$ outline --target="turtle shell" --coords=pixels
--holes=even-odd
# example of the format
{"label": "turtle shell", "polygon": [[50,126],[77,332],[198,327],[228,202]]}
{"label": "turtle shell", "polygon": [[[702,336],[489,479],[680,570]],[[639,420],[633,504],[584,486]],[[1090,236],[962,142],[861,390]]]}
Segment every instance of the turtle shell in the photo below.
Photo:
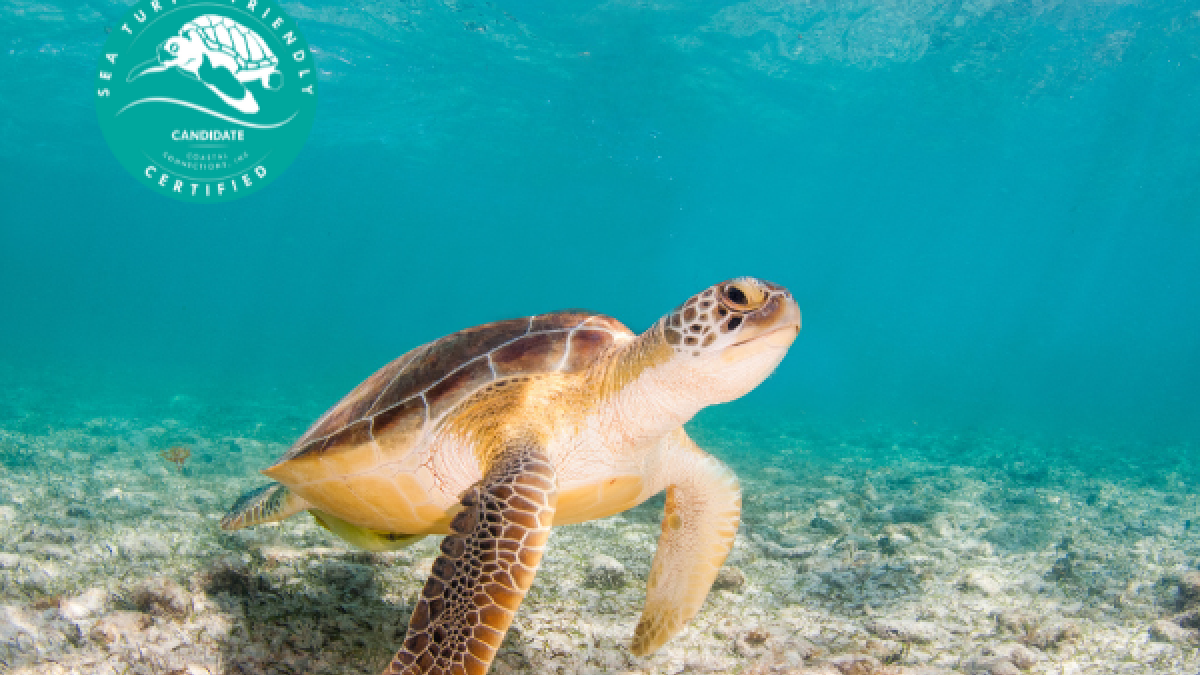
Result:
{"label": "turtle shell", "polygon": [[586,368],[610,347],[628,342],[635,335],[614,318],[580,311],[564,311],[525,318],[501,321],[463,330],[411,350],[370,376],[315,422],[276,464],[276,468],[292,460],[338,453],[376,440],[384,454],[401,454],[431,431],[448,413],[482,387],[500,379],[554,372],[573,373]]}
{"label": "turtle shell", "polygon": [[180,35],[193,33],[201,39],[207,48],[224,53],[234,59],[241,71],[271,68],[278,64],[278,60],[259,35],[254,31],[229,18],[217,15],[200,15],[180,28]]}

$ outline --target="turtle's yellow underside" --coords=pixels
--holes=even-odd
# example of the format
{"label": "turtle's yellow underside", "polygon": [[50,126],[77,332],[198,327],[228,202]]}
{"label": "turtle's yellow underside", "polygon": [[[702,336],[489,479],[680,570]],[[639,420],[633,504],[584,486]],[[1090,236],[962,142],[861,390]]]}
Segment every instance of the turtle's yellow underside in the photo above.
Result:
{"label": "turtle's yellow underside", "polygon": [[[564,406],[565,400],[582,395],[576,378],[556,375],[526,378],[509,386],[478,392],[430,430],[414,432],[412,438],[391,437],[339,448],[335,452],[297,457],[268,468],[264,473],[289,487],[312,506],[363,528],[409,535],[450,533],[449,524],[459,510],[459,495],[480,479],[491,458],[487,455],[508,437],[517,421],[531,433],[536,434],[562,468],[555,523],[570,524],[606,517],[631,508],[647,498],[645,475],[632,457],[620,457],[619,444],[604,437],[614,427],[601,414],[569,416],[563,410],[587,410],[586,401]],[[544,424],[526,425],[527,420],[544,420]]]}

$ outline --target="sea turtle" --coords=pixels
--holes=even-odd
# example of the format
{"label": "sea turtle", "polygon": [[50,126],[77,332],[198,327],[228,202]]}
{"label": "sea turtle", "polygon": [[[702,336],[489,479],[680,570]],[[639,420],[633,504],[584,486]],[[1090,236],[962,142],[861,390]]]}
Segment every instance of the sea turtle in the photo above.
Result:
{"label": "sea turtle", "polygon": [[169,38],[157,47],[157,57],[134,68],[126,79],[131,82],[144,75],[164,71],[173,67],[204,84],[223,101],[242,113],[253,114],[258,112],[260,106],[252,94],[244,85],[258,80],[267,90],[278,90],[282,85],[283,77],[278,68],[278,60],[258,33],[227,17],[213,14],[200,15],[184,24],[179,31],[179,35]]}
{"label": "sea turtle", "polygon": [[691,298],[638,337],[614,318],[581,311],[565,311],[492,323],[458,332],[409,351],[365,380],[325,414],[264,474],[277,481],[240,497],[220,525],[229,530],[282,519],[307,509],[322,526],[356,545],[373,550],[397,549],[429,535],[447,535],[410,621],[403,644],[385,674],[485,674],[538,568],[551,526],[603,518],[631,508],[665,489],[667,493],[659,543],[649,576],[646,603],[631,644],[635,655],[651,654],[696,614],[732,545],[739,521],[741,500],[737,476],[690,440],[682,425],[707,405],[731,401],[751,391],[777,367],[800,330],[801,314],[791,294],[781,286],[745,277],[712,286]]}

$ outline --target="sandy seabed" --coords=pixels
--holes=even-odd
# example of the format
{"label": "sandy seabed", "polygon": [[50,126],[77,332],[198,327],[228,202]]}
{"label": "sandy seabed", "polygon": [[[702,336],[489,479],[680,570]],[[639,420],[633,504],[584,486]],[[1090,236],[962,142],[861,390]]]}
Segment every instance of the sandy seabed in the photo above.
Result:
{"label": "sandy seabed", "polygon": [[[539,574],[490,672],[583,674],[766,673],[866,675],[1143,673],[1193,675],[1200,671],[1200,539],[1191,525],[1200,513],[1191,467],[1163,464],[1162,456],[1200,456],[1195,447],[1103,449],[1074,440],[1051,444],[1013,436],[859,429],[842,433],[817,433],[784,426],[748,432],[733,423],[697,426],[696,439],[732,464],[743,480],[744,521],[728,563],[701,612],[683,632],[650,658],[636,658],[628,649],[657,540],[661,498],[614,518],[555,529]],[[379,673],[400,644],[410,612],[436,555],[437,537],[396,553],[372,554],[350,549],[303,515],[277,525],[224,534],[216,524],[237,495],[265,481],[256,472],[284,452],[285,444],[258,439],[255,433],[228,434],[170,419],[95,418],[65,430],[24,423],[0,430],[0,672],[27,674],[165,675]],[[178,444],[191,451],[181,470],[157,453]]]}

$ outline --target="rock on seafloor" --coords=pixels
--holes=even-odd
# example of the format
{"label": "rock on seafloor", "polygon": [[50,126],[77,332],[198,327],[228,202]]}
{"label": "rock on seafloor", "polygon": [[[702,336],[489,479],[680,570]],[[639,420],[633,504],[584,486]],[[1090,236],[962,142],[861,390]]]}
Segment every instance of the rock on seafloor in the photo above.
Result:
{"label": "rock on seafloor", "polygon": [[133,602],[142,611],[154,616],[163,616],[175,618],[183,618],[192,612],[192,599],[189,593],[173,580],[165,577],[157,577],[140,582],[133,592]]}
{"label": "rock on seafloor", "polygon": [[891,619],[878,619],[867,623],[866,627],[869,632],[881,638],[905,642],[924,644],[934,643],[945,635],[945,631],[932,622]]}
{"label": "rock on seafloor", "polygon": [[1185,610],[1197,607],[1200,607],[1200,571],[1192,570],[1184,573],[1181,577],[1178,587],[1181,607]]}
{"label": "rock on seafloor", "polygon": [[738,591],[745,585],[746,581],[744,573],[738,567],[728,566],[723,566],[718,572],[712,587],[713,590],[719,590]]}
{"label": "rock on seafloor", "polygon": [[106,590],[99,588],[91,588],[78,595],[63,599],[59,606],[60,613],[69,620],[77,621],[93,617],[101,613],[107,606],[110,594]]}
{"label": "rock on seafloor", "polygon": [[976,591],[988,596],[996,595],[1002,592],[1003,589],[1000,583],[990,575],[983,571],[979,570],[971,570],[966,574],[961,582],[961,587],[965,590]]}
{"label": "rock on seafloor", "polygon": [[1154,622],[1150,628],[1150,635],[1155,639],[1165,642],[1186,645],[1195,645],[1200,644],[1200,631],[1186,628],[1173,621],[1161,619]]}
{"label": "rock on seafloor", "polygon": [[140,633],[152,625],[153,619],[148,615],[140,612],[128,611],[117,611],[103,617],[94,623],[91,630],[91,637],[95,640],[112,645],[131,645],[136,644]]}
{"label": "rock on seafloor", "polygon": [[587,581],[590,586],[605,589],[615,589],[625,585],[626,573],[624,565],[614,558],[604,554],[595,554],[588,564]]}

